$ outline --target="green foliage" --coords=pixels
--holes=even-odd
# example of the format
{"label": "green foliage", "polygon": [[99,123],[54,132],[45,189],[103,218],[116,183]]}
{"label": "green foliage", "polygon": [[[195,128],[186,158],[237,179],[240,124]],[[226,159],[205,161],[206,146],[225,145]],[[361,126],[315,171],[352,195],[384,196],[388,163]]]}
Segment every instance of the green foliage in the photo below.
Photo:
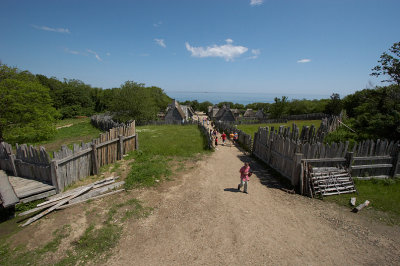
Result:
{"label": "green foliage", "polygon": [[213,106],[213,104],[211,103],[212,102],[207,101],[199,103],[199,105],[198,109],[193,109],[196,111],[201,111],[205,113],[208,111],[208,106]]}
{"label": "green foliage", "polygon": [[144,84],[139,84],[132,81],[128,81],[118,90],[115,93],[111,108],[111,111],[115,112],[114,118],[120,121],[125,122],[132,120],[136,120],[138,123],[150,120],[155,120],[157,114],[161,109],[165,109],[170,99],[160,88],[154,87],[145,87]]}
{"label": "green foliage", "polygon": [[272,104],[270,109],[271,117],[272,118],[280,118],[288,113],[288,100],[287,96],[282,96],[280,100],[278,97],[275,97],[274,100],[274,104]]}
{"label": "green foliage", "polygon": [[[49,139],[54,136],[56,132],[54,126],[55,118],[57,114],[56,110],[52,107],[52,101],[49,95],[49,90],[36,81],[28,81],[16,79],[4,79],[0,81],[0,139],[3,137],[8,143],[17,143],[34,142]],[[21,76],[25,79],[25,74]]]}
{"label": "green foliage", "polygon": [[343,106],[342,100],[340,99],[340,95],[336,93],[334,93],[330,96],[330,100],[327,103],[325,107],[325,113],[331,115],[339,115],[342,110]]}
{"label": "green foliage", "polygon": [[351,95],[346,96],[343,100],[344,107],[350,119],[348,122],[357,133],[357,140],[383,138],[395,140],[400,139],[400,86],[396,85],[391,85],[384,87],[378,87],[374,89],[365,89],[357,92]]}
{"label": "green foliage", "polygon": [[371,70],[374,71],[370,74],[377,77],[381,75],[388,75],[390,78],[386,80],[381,81],[384,82],[393,82],[397,84],[398,85],[400,85],[400,42],[398,42],[393,44],[389,50],[389,53],[384,52],[380,57],[380,60],[377,62],[381,64],[376,66]]}
{"label": "green foliage", "polygon": [[[365,200],[369,200],[370,204],[367,211],[373,212],[375,210],[383,212],[387,215],[384,216],[378,213],[375,215],[372,213],[373,216],[377,216],[377,218],[385,220],[386,223],[400,225],[400,192],[399,194],[400,186],[400,179],[386,179],[382,180],[374,179],[369,180],[355,180],[355,184],[358,192],[357,199],[357,204],[363,203]],[[345,206],[349,206],[350,198],[356,196],[353,194],[344,194],[340,195],[325,197],[323,200],[332,201]]]}
{"label": "green foliage", "polygon": [[256,111],[260,109],[263,109],[266,113],[270,111],[271,105],[272,104],[268,103],[256,102],[257,103],[252,103],[248,104],[243,108],[239,108],[242,109],[251,109]]}

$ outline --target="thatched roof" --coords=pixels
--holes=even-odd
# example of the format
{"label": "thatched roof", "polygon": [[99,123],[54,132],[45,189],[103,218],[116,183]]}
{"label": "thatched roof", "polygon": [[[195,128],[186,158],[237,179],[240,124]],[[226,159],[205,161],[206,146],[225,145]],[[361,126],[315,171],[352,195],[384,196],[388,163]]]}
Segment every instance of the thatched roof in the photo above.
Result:
{"label": "thatched roof", "polygon": [[255,117],[255,114],[253,110],[251,109],[247,109],[243,116],[246,117]]}

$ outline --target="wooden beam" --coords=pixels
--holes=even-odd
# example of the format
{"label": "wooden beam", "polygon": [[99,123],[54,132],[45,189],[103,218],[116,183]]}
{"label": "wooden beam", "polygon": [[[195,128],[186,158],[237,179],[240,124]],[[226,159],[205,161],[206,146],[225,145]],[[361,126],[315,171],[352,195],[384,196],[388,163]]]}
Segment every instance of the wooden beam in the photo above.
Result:
{"label": "wooden beam", "polygon": [[89,186],[91,187],[86,187],[83,189],[74,194],[67,198],[63,200],[62,200],[57,204],[43,212],[31,218],[23,224],[20,226],[24,227],[30,224],[44,216],[61,206],[68,202],[72,199],[84,193],[92,188],[94,186]]}
{"label": "wooden beam", "polygon": [[371,165],[356,165],[351,168],[354,169],[364,169],[381,168],[390,168],[394,165],[390,164],[373,164]]}

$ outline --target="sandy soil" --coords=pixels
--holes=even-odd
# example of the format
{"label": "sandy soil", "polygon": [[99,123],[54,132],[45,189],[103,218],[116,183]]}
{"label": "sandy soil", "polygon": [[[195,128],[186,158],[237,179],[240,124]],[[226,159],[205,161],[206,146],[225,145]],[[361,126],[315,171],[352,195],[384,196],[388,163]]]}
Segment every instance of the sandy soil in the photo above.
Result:
{"label": "sandy soil", "polygon": [[[279,189],[280,185],[267,170],[237,148],[229,146],[218,146],[218,150],[203,160],[196,162],[194,168],[172,181],[163,183],[159,188],[143,191],[139,197],[148,206],[154,207],[154,213],[146,218],[132,221],[125,229],[121,241],[106,264],[111,265],[290,265],[366,265],[392,265],[400,263],[400,232],[399,227],[386,226],[367,219],[340,206],[287,193]],[[249,184],[249,194],[238,192],[239,170],[244,161],[250,161],[254,173]]]}

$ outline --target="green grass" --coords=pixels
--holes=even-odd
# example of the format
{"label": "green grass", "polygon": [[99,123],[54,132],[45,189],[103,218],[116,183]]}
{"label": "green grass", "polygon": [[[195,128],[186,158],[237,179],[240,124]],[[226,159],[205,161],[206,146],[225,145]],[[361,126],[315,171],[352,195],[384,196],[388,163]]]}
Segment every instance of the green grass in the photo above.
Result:
{"label": "green grass", "polygon": [[344,206],[352,208],[349,203],[351,197],[356,197],[357,201],[356,206],[366,201],[364,200],[369,200],[370,204],[367,209],[373,217],[377,218],[384,221],[389,224],[395,224],[400,225],[400,179],[386,179],[382,180],[374,179],[369,180],[355,180],[355,184],[358,192],[358,194],[347,194],[331,196],[324,198],[324,200],[337,203]]}
{"label": "green grass", "polygon": [[[102,215],[104,219],[99,220],[103,222],[92,222],[78,239],[70,243],[70,246],[58,261],[51,261],[47,263],[53,265],[85,265],[89,262],[99,262],[103,261],[111,255],[111,251],[118,243],[122,233],[122,223],[132,218],[138,219],[149,216],[153,208],[143,206],[141,201],[132,198],[120,203],[116,203],[112,204],[108,212]],[[0,243],[0,265],[37,265],[46,264],[45,260],[49,257],[50,253],[55,253],[58,249],[62,240],[70,236],[71,232],[71,225],[65,225],[53,233],[53,239],[42,246],[29,251],[25,246],[19,246],[15,248],[11,248],[7,242]],[[99,212],[94,210],[85,212],[88,220],[93,221],[99,216]]]}
{"label": "green grass", "polygon": [[192,158],[196,155],[209,152],[205,148],[205,140],[196,126],[165,125],[161,126],[145,126],[137,127],[137,131],[139,136],[139,144],[140,150],[132,152],[126,159],[135,159],[131,165],[131,169],[126,180],[125,188],[130,189],[136,187],[146,187],[154,185],[163,178],[167,178],[172,174],[171,167],[171,161],[176,160],[184,160]]}
{"label": "green grass", "polygon": [[237,128],[248,134],[253,137],[255,132],[257,132],[259,127],[264,127],[268,126],[270,129],[273,125],[276,131],[281,125],[288,127],[292,128],[292,124],[295,123],[299,128],[301,133],[303,126],[309,126],[314,125],[318,129],[321,123],[321,120],[291,120],[293,121],[289,121],[286,123],[271,123],[265,124],[267,123],[257,124],[252,124],[248,125],[242,124],[237,126]]}
{"label": "green grass", "polygon": [[73,119],[61,120],[57,122],[56,127],[71,125],[71,126],[61,128],[57,129],[57,134],[52,140],[35,143],[32,143],[32,145],[37,146],[45,146],[46,151],[50,152],[59,150],[62,145],[66,145],[71,148],[74,143],[89,142],[93,139],[98,137],[102,131],[92,126],[90,122],[90,118],[81,118],[77,119]]}
{"label": "green grass", "polygon": [[41,265],[43,256],[51,252],[52,253],[56,252],[62,240],[70,235],[71,229],[70,225],[66,225],[61,228],[53,232],[53,239],[42,247],[37,248],[33,250],[26,250],[26,247],[22,246],[19,246],[13,249],[11,249],[7,243],[0,245],[0,265]]}

